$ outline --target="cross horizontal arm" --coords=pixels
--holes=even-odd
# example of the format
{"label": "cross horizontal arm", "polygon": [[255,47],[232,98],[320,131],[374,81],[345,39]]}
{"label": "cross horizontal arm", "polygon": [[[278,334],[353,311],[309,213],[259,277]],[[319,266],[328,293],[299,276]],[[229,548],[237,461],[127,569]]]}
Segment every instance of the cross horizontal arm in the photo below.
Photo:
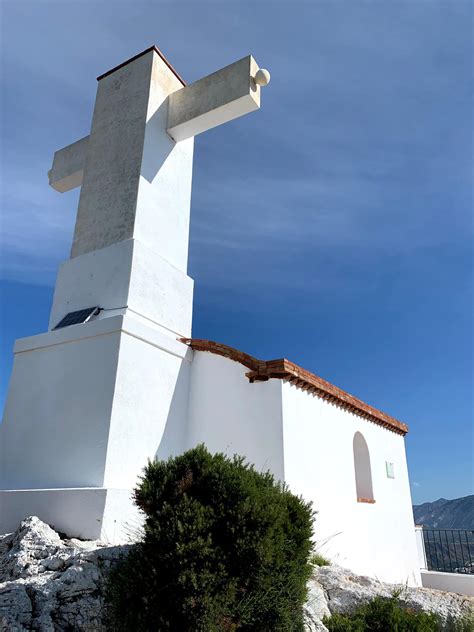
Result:
{"label": "cross horizontal arm", "polygon": [[258,109],[260,105],[260,86],[255,83],[254,78],[259,68],[254,58],[250,55],[169,95],[169,103],[167,132],[177,142],[189,138],[226,122]]}
{"label": "cross horizontal arm", "polygon": [[82,185],[83,172],[87,148],[88,147],[89,135],[55,152],[52,167],[48,173],[49,183],[54,189],[60,192],[65,192]]}

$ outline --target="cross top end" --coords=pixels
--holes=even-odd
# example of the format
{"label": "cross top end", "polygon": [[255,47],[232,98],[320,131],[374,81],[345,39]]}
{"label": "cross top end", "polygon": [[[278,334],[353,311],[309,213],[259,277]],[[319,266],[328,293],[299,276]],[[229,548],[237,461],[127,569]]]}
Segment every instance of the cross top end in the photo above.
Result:
{"label": "cross top end", "polygon": [[[152,46],[108,71],[97,77],[99,83],[98,94],[107,92],[108,78],[112,75],[138,75],[144,67],[143,58],[156,59],[149,68],[158,61],[177,78],[182,87],[177,87],[175,80],[174,87],[165,96],[167,100],[167,117],[163,121],[163,131],[176,143],[193,137],[212,128],[237,118],[260,108],[260,89],[270,83],[270,72],[266,69],[260,68],[253,57],[249,55],[189,85],[188,86],[157,46]],[[52,167],[48,174],[50,185],[59,192],[64,192],[82,185],[84,167],[90,144],[88,136],[56,152],[54,158]],[[150,72],[143,80],[143,94],[148,93],[152,80]],[[114,115],[117,119],[121,116],[116,109]],[[129,98],[136,99],[137,92],[134,93]],[[107,108],[112,111],[115,106]]]}
{"label": "cross top end", "polygon": [[183,86],[187,85],[185,81],[179,74],[159,48],[155,44],[146,49],[102,74],[97,77],[97,82],[125,66],[131,63],[152,51],[156,53],[181,82]]}

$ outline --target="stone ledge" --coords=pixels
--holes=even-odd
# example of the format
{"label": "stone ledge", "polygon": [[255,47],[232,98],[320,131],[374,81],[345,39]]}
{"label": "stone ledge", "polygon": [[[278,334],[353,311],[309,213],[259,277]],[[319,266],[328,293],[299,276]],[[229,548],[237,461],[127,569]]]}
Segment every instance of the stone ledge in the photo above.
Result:
{"label": "stone ledge", "polygon": [[33,336],[22,338],[17,340],[14,347],[14,353],[19,354],[59,345],[72,343],[91,338],[122,332],[181,358],[187,358],[190,362],[190,356],[187,347],[170,335],[166,335],[156,328],[147,325],[132,316],[122,315],[116,315],[105,318],[98,319]]}

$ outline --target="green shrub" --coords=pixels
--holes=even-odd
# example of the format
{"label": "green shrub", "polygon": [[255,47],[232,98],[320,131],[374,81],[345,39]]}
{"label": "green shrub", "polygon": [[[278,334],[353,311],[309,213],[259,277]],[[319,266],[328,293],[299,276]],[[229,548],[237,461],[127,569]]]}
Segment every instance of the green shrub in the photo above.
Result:
{"label": "green shrub", "polygon": [[433,613],[417,612],[402,607],[396,597],[389,599],[377,597],[361,607],[352,615],[346,615],[334,614],[331,618],[324,618],[324,623],[330,632],[438,632],[440,628],[440,621],[437,615]]}
{"label": "green shrub", "polygon": [[306,595],[306,583],[311,574],[312,530],[314,516],[310,505],[290,493],[286,487],[275,482],[271,473],[261,474],[239,457],[229,458],[221,454],[211,455],[202,445],[178,457],[162,462],[149,463],[139,486],[135,491],[135,502],[146,514],[143,540],[111,573],[106,595],[108,624],[114,630],[191,632],[280,631],[290,632],[303,630],[303,607]]}
{"label": "green shrub", "polygon": [[474,613],[466,616],[460,619],[454,621],[450,621],[446,627],[449,632],[474,632]]}
{"label": "green shrub", "polygon": [[320,554],[319,553],[315,553],[311,556],[310,561],[311,565],[320,567],[324,566],[328,566],[330,565],[330,561],[328,560]]}

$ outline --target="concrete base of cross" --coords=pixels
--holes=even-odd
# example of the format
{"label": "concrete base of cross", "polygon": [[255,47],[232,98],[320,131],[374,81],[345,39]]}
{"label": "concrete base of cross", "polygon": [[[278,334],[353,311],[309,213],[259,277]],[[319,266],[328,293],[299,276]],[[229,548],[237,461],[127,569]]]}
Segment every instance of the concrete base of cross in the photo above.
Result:
{"label": "concrete base of cross", "polygon": [[91,540],[100,540],[107,543],[116,544],[134,541],[140,531],[142,520],[141,513],[133,503],[131,489],[93,488],[57,488],[48,489],[0,490],[0,534],[14,532],[26,515],[35,515],[61,533],[65,533],[69,537]]}

